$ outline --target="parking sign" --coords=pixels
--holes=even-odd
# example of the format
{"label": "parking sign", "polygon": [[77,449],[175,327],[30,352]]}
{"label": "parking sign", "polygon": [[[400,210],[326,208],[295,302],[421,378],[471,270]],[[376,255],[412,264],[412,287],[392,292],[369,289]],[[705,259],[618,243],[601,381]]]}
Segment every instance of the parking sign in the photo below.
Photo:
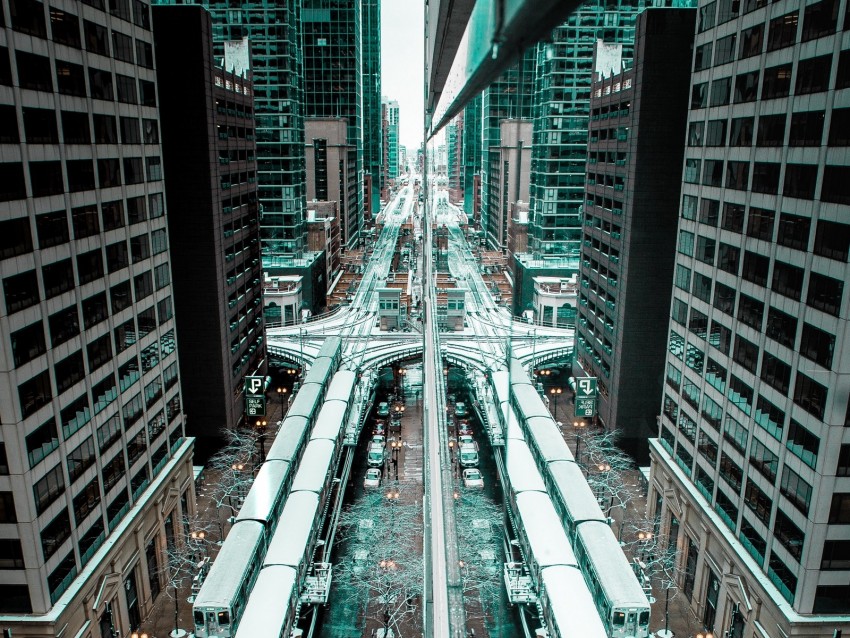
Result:
{"label": "parking sign", "polygon": [[575,413],[576,417],[591,418],[596,415],[596,403],[598,395],[598,379],[595,377],[582,377],[576,379],[576,388]]}

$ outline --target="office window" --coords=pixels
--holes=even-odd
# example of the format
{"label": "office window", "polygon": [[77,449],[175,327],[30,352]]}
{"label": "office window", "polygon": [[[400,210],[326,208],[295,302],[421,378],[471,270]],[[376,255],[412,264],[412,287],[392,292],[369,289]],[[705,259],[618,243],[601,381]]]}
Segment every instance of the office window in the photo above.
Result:
{"label": "office window", "polygon": [[760,332],[764,313],[764,303],[761,301],[743,293],[739,294],[738,315],[738,320]]}
{"label": "office window", "polygon": [[703,177],[702,184],[709,186],[722,186],[723,164],[723,160],[710,160],[706,159],[704,162]]}
{"label": "office window", "polygon": [[105,231],[113,230],[118,228],[122,228],[125,225],[124,218],[123,200],[115,200],[117,201],[105,202],[101,205],[101,215],[103,223],[103,227]]}
{"label": "office window", "polygon": [[718,258],[718,267],[723,270],[737,276],[739,263],[740,249],[737,247],[721,242],[719,247]]}
{"label": "office window", "polygon": [[726,144],[727,130],[727,120],[723,119],[721,120],[712,120],[708,122],[705,145],[710,147],[725,146]]}
{"label": "office window", "polygon": [[[850,84],[850,49],[848,49],[840,52],[839,57],[838,68],[835,89],[847,88]],[[850,23],[850,18],[846,17],[845,21]],[[849,24],[844,28],[850,28]]]}
{"label": "office window", "polygon": [[750,463],[771,482],[775,480],[778,470],[778,456],[763,444],[757,437],[753,437],[753,441],[750,451]]}
{"label": "office window", "polygon": [[124,117],[120,117],[121,139],[122,144],[141,144],[141,131],[138,118],[134,117]]}
{"label": "office window", "polygon": [[831,369],[833,359],[835,340],[834,335],[813,326],[805,322],[803,327],[800,350],[800,354],[822,366],[827,369]]}
{"label": "office window", "polygon": [[70,521],[67,509],[63,508],[62,512],[50,522],[45,527],[41,532],[41,543],[45,562],[53,555],[70,536],[71,532],[71,528]]}
{"label": "office window", "polygon": [[838,18],[839,2],[836,0],[821,0],[823,1],[806,6],[804,13],[803,24],[801,35],[801,41],[805,42],[809,40],[831,34],[835,32]]}
{"label": "office window", "polygon": [[140,103],[144,106],[156,107],[156,91],[154,82],[139,79],[139,87]]}
{"label": "office window", "polygon": [[71,95],[73,96],[86,97],[86,92],[85,75],[83,66],[64,61],[56,60],[57,89],[60,94]]}
{"label": "office window", "polygon": [[730,161],[726,163],[726,188],[737,190],[747,190],[749,182],[749,162]]}
{"label": "office window", "polygon": [[[7,570],[21,570],[25,568],[25,564],[21,542],[17,539],[0,539],[0,569]],[[3,612],[7,611],[4,607]]]}
{"label": "office window", "polygon": [[[36,509],[39,514],[43,513],[65,490],[64,477],[63,477],[61,465],[57,465],[52,469],[41,479],[37,481],[33,487]],[[67,526],[69,534],[71,526]]]}
{"label": "office window", "polygon": [[735,375],[730,375],[728,393],[728,397],[732,403],[742,410],[745,414],[750,415],[753,403],[753,389]]}
{"label": "office window", "polygon": [[87,345],[87,356],[89,367],[89,371],[92,372],[99,368],[112,359],[112,350],[110,336],[106,334],[95,340]]}
{"label": "office window", "polygon": [[690,108],[695,109],[704,108],[708,106],[708,95],[709,93],[708,88],[709,86],[707,82],[696,84],[692,87],[691,105]]}
{"label": "office window", "polygon": [[22,109],[25,133],[27,142],[33,144],[56,144],[59,140],[55,111],[51,109],[24,108]]}
{"label": "office window", "polygon": [[794,197],[804,199],[814,199],[815,188],[817,179],[817,166],[806,164],[786,164],[785,177],[783,195],[787,197]]}
{"label": "office window", "polygon": [[42,274],[45,290],[45,298],[49,299],[56,296],[73,289],[75,285],[73,267],[70,259],[66,259],[59,262],[47,265],[42,268]]}
{"label": "office window", "polygon": [[693,256],[694,236],[691,232],[680,230],[679,235],[679,247],[678,245],[679,252],[689,256]]}
{"label": "office window", "polygon": [[89,436],[82,443],[69,453],[66,460],[71,483],[81,476],[83,472],[94,464],[96,459],[95,454],[95,449],[93,437]]}
{"label": "office window", "polygon": [[[824,111],[813,111],[811,112],[796,113],[792,114],[789,137],[789,146],[820,146],[822,141],[824,121]],[[835,124],[835,111],[833,111],[833,127]]]}
{"label": "office window", "polygon": [[734,60],[736,48],[736,34],[734,34],[718,39],[714,48],[714,65],[718,65],[730,62]]}
{"label": "office window", "polygon": [[698,31],[702,32],[712,28],[715,26],[716,14],[716,0],[698,8]]}
{"label": "office window", "polygon": [[739,15],[740,7],[740,0],[719,0],[718,9],[717,23],[722,24],[737,17]]}
{"label": "office window", "polygon": [[743,59],[761,54],[763,46],[763,41],[764,25],[760,23],[741,32],[741,38],[739,44],[739,58]]}
{"label": "office window", "polygon": [[789,63],[765,69],[764,71],[762,85],[762,100],[784,97],[788,96],[790,92],[792,72],[792,65]]}
{"label": "office window", "polygon": [[729,202],[725,202],[721,222],[721,228],[737,233],[742,233],[744,228],[745,206]]}
{"label": "office window", "polygon": [[77,256],[77,267],[80,286],[89,283],[103,277],[104,273],[103,256],[100,248],[95,249]]}
{"label": "office window", "polygon": [[18,50],[16,54],[18,77],[21,88],[29,89],[38,91],[49,92],[53,92],[52,70],[49,57],[37,55]]}
{"label": "office window", "polygon": [[152,294],[154,290],[152,273],[148,271],[134,277],[135,298],[137,302],[142,299]]}
{"label": "office window", "polygon": [[820,439],[805,428],[792,418],[789,424],[788,440],[786,442],[786,447],[796,456],[812,469],[816,468],[817,461],[819,450]]}
{"label": "office window", "polygon": [[770,338],[781,344],[793,349],[796,339],[797,319],[794,317],[776,309],[777,308],[769,307],[766,329],[766,335]]}
{"label": "office window", "polygon": [[715,239],[704,237],[700,235],[697,239],[695,258],[702,262],[713,266],[715,255],[716,243]]}
{"label": "office window", "polygon": [[850,524],[850,493],[843,493],[837,492],[833,494],[828,522],[831,524]]}
{"label": "office window", "polygon": [[847,188],[847,184],[850,183],[850,167],[842,166],[825,166],[824,171],[821,198],[822,201],[842,204],[850,204],[850,189]]}
{"label": "office window", "polygon": [[727,370],[716,361],[709,356],[707,360],[705,377],[709,384],[721,392],[725,393],[727,374]]}
{"label": "office window", "polygon": [[711,299],[712,282],[711,278],[696,272],[693,279],[693,287],[692,292],[695,297],[709,304]]}
{"label": "office window", "polygon": [[151,119],[142,119],[143,139],[145,144],[158,144],[160,140],[157,120]]}
{"label": "office window", "polygon": [[734,102],[735,104],[755,101],[757,97],[759,81],[760,71],[754,71],[737,75],[735,81]]}
{"label": "office window", "polygon": [[135,40],[137,62],[139,66],[150,69],[153,69],[154,63],[154,58],[151,45],[149,43],[139,40]]}
{"label": "office window", "polygon": [[[761,147],[768,146],[782,146],[784,142],[786,117],[784,113],[777,115],[762,115],[759,119],[758,131],[756,139],[756,145]],[[779,164],[770,164],[777,167],[777,180]]]}
{"label": "office window", "polygon": [[126,239],[107,246],[106,251],[107,267],[110,274],[118,271],[129,266],[129,256]]}
{"label": "office window", "polygon": [[5,221],[0,221],[0,259],[8,258],[29,253],[33,251],[32,235],[29,220],[26,216],[15,219],[8,219]]}
{"label": "office window", "polygon": [[116,313],[128,307],[132,304],[132,297],[129,280],[111,287],[110,292],[111,304],[113,313]]}
{"label": "office window", "polygon": [[[850,570],[850,540],[837,540],[835,541],[825,541],[822,554],[821,567],[822,570]],[[846,600],[850,600],[850,589],[848,589],[848,596]],[[822,589],[819,586],[818,590]]]}
{"label": "office window", "polygon": [[735,346],[733,360],[739,364],[750,372],[755,374],[758,362],[758,346],[739,336],[735,338]]}
{"label": "office window", "polygon": [[95,510],[100,503],[100,491],[99,480],[96,475],[73,499],[74,518],[78,527],[91,512]]}
{"label": "office window", "polygon": [[134,224],[145,221],[147,218],[146,202],[144,196],[127,198],[127,211],[129,223]]}
{"label": "office window", "polygon": [[798,371],[796,379],[794,393],[794,402],[808,412],[822,421],[828,395],[828,389],[824,386]]}
{"label": "office window", "polygon": [[781,393],[786,394],[789,388],[790,383],[791,369],[788,365],[770,353],[764,352],[762,361],[761,379]]}
{"label": "office window", "polygon": [[785,47],[793,45],[796,40],[796,36],[798,21],[798,12],[796,10],[789,13],[771,20],[769,26],[767,45],[767,51],[773,51]]}
{"label": "office window", "polygon": [[784,496],[806,516],[808,513],[812,492],[812,488],[802,477],[787,466],[784,466],[780,486],[780,493]]}
{"label": "office window", "polygon": [[779,221],[777,243],[787,247],[805,251],[807,249],[811,222],[810,218],[785,213],[781,213]]}
{"label": "office window", "polygon": [[12,75],[8,49],[5,47],[0,47],[0,85],[12,86]]}
{"label": "office window", "polygon": [[149,258],[151,254],[149,236],[145,233],[131,238],[131,251],[133,259],[133,263],[137,263],[145,259]]}
{"label": "office window", "polygon": [[[771,241],[772,238],[775,215],[774,211],[759,208],[751,207],[749,213],[747,231],[747,236],[754,239],[759,239],[767,241]],[[757,162],[756,167],[760,166]]]}
{"label": "office window", "polygon": [[41,161],[39,162],[30,162],[29,167],[32,189],[34,197],[39,197],[62,194],[65,190],[63,180],[61,162],[57,161]]}
{"label": "office window", "polygon": [[76,305],[72,306],[53,314],[48,318],[48,322],[51,339],[51,346],[55,347],[79,334],[79,320]]}
{"label": "office window", "polygon": [[824,221],[819,221],[816,232],[814,247],[815,254],[840,261],[847,262],[850,249],[850,225],[836,222]]}
{"label": "office window", "polygon": [[162,216],[165,214],[164,205],[164,198],[162,193],[155,193],[148,196],[148,206],[149,218],[154,219]]}
{"label": "office window", "polygon": [[142,158],[138,157],[123,158],[124,178],[126,184],[136,184],[144,182],[144,175]]}
{"label": "office window", "polygon": [[47,38],[47,31],[44,16],[44,5],[40,2],[36,2],[32,0],[11,0],[9,6],[11,17],[11,25],[14,30],[42,38]]}
{"label": "office window", "polygon": [[95,189],[95,183],[94,166],[92,160],[87,159],[85,160],[67,160],[66,167],[68,178],[68,189],[71,193]]}
{"label": "office window", "polygon": [[810,275],[806,304],[812,307],[816,308],[834,316],[839,316],[843,293],[843,282],[839,280],[813,272]]}
{"label": "office window", "polygon": [[715,287],[714,303],[713,304],[715,308],[731,316],[734,316],[734,310],[736,293],[735,289],[718,282],[716,282]]}
{"label": "office window", "polygon": [[689,183],[698,184],[700,176],[701,160],[695,159],[686,159],[684,177],[684,182]]}
{"label": "office window", "polygon": [[779,541],[797,561],[800,561],[804,542],[804,534],[781,509],[777,509],[773,531],[774,535]]}
{"label": "office window", "polygon": [[110,56],[108,34],[106,27],[84,19],[84,27],[85,47],[87,51],[106,56]]}
{"label": "office window", "polygon": [[63,140],[65,144],[82,144],[87,145],[91,144],[91,134],[88,114],[83,112],[61,111]]}
{"label": "office window", "polygon": [[687,195],[683,195],[682,202],[682,218],[690,220],[695,220],[697,216],[698,198],[694,196]]}
{"label": "office window", "polygon": [[722,78],[711,81],[710,106],[717,106],[729,104],[731,89],[731,78]]}
{"label": "office window", "polygon": [[153,306],[150,306],[138,314],[138,330],[140,339],[155,330],[157,324]]}
{"label": "office window", "polygon": [[107,188],[121,185],[121,177],[119,159],[98,159],[97,163],[98,167],[98,172],[99,184],[101,188]]}
{"label": "office window", "polygon": [[796,79],[795,94],[797,95],[821,92],[828,90],[831,71],[832,54],[801,60],[799,61]]}
{"label": "office window", "polygon": [[116,31],[112,31],[113,54],[116,59],[134,64],[134,52],[133,39],[129,36],[123,34]]}
{"label": "office window", "polygon": [[727,454],[723,453],[721,455],[719,470],[720,475],[733,490],[737,496],[740,492],[743,480],[743,471]]}
{"label": "office window", "polygon": [[744,496],[744,502],[756,516],[764,525],[769,526],[772,507],[772,501],[762,489],[749,477],[747,481]]}
{"label": "office window", "polygon": [[677,265],[676,268],[675,277],[674,281],[676,286],[687,291],[690,287],[690,280],[691,270],[681,265]]}
{"label": "office window", "polygon": [[[833,109],[829,135],[828,146],[839,147],[843,147],[850,146],[850,108]],[[821,114],[821,129],[823,124],[823,112],[814,112]],[[815,137],[813,132],[810,137]]]}
{"label": "office window", "polygon": [[674,297],[672,307],[672,311],[671,315],[673,320],[683,325],[687,324],[687,315],[688,307],[686,303]]}
{"label": "office window", "polygon": [[[117,127],[115,117],[109,115],[95,114],[93,116],[95,139],[96,144],[118,144]],[[120,185],[120,175],[117,182]],[[113,162],[118,160],[109,160]],[[97,163],[100,165],[100,161]]]}
{"label": "office window", "polygon": [[20,140],[17,121],[16,110],[14,106],[10,105],[0,105],[0,143],[18,144]]}
{"label": "office window", "polygon": [[161,229],[152,231],[151,236],[151,241],[152,251],[154,255],[159,254],[166,251],[168,247],[167,244],[167,237],[166,230]]}
{"label": "office window", "polygon": [[18,275],[14,275],[3,279],[4,292],[7,311],[10,314],[29,307],[38,303],[40,301],[38,283],[35,271],[30,271]]}
{"label": "office window", "polygon": [[89,76],[89,85],[92,98],[110,101],[114,101],[113,77],[111,72],[90,67],[88,70]]}
{"label": "office window", "polygon": [[769,258],[749,251],[745,251],[743,262],[742,277],[746,280],[761,286],[766,286],[769,269]]}
{"label": "office window", "polygon": [[771,286],[771,290],[790,298],[799,301],[802,291],[804,271],[803,269],[777,260],[774,264]]}
{"label": "office window", "polygon": [[147,181],[157,181],[162,180],[162,165],[160,157],[146,157]]}
{"label": "office window", "polygon": [[694,71],[704,70],[711,67],[712,57],[713,42],[709,42],[697,47],[695,52],[694,67]]}
{"label": "office window", "polygon": [[138,98],[135,78],[116,73],[116,82],[118,101],[121,102],[131,104],[138,104]]}

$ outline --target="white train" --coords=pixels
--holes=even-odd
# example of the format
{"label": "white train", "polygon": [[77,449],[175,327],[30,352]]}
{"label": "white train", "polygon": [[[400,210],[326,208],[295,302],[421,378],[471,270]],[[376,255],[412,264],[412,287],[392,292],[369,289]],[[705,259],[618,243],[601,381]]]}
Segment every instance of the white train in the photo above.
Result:
{"label": "white train", "polygon": [[[220,551],[193,604],[194,632],[198,638],[230,638],[235,634],[253,591],[263,591],[255,586],[259,577],[268,578],[260,569],[280,534],[286,536],[294,521],[286,507],[293,496],[310,493],[317,504],[316,511],[323,512],[342,447],[342,432],[357,378],[355,372],[343,371],[332,374],[339,364],[342,347],[341,339],[334,337],[326,340],[295,398],[283,423]],[[293,572],[293,587],[299,586],[307,561]],[[286,570],[276,569],[281,575]],[[297,600],[296,590],[292,599]]]}
{"label": "white train", "polygon": [[[647,638],[649,633],[650,605],[584,476],[538,393],[520,364],[513,359],[509,374],[510,391],[505,428],[507,435],[507,468],[512,502],[527,492],[548,493],[546,500],[556,514],[559,528],[565,535],[556,542],[567,541],[584,576],[589,594],[610,638]],[[567,582],[568,576],[551,577],[547,592],[546,580],[532,573],[537,588],[547,600],[544,610],[557,623],[559,603],[552,599],[551,592],[555,582]],[[504,380],[495,378],[497,373],[503,376],[508,372],[494,373],[494,385],[499,403],[505,401]],[[537,497],[541,511],[544,507],[542,498]],[[539,525],[539,512],[533,525]]]}

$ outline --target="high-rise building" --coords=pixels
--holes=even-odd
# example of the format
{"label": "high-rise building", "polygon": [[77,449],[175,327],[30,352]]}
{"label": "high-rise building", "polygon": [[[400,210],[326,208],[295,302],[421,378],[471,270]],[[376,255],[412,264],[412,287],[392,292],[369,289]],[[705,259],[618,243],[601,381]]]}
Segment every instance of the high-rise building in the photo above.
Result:
{"label": "high-rise building", "polygon": [[383,102],[386,108],[386,116],[385,120],[387,147],[387,175],[389,180],[394,180],[400,175],[399,166],[399,106],[397,101],[383,98]]}
{"label": "high-rise building", "polygon": [[[176,314],[184,320],[177,325],[186,412],[192,415],[187,431],[197,437],[218,438],[221,429],[245,424],[244,376],[265,376],[267,367],[263,337],[262,292],[253,89],[249,68],[237,76],[214,64],[210,13],[198,5],[153,7],[153,15],[169,231],[172,243],[180,248],[171,255]],[[242,58],[248,62],[248,42],[243,40]]]}
{"label": "high-rise building", "polygon": [[193,440],[184,438],[170,259],[149,5],[143,1],[70,3],[57,6],[26,0],[1,0],[0,23],[4,28],[0,57],[0,267],[3,300],[0,304],[0,535],[0,610],[3,627],[25,636],[126,635],[140,625],[164,587],[160,570],[163,550],[181,530],[182,517],[195,507],[191,464]]}
{"label": "high-rise building", "polygon": [[503,119],[500,124],[499,145],[490,147],[488,154],[490,165],[488,172],[488,193],[489,221],[498,220],[498,223],[491,223],[488,227],[488,237],[492,236],[495,245],[507,251],[508,247],[508,231],[512,207],[521,202],[527,203],[529,199],[529,183],[531,155],[532,122],[527,119]]}
{"label": "high-rise building", "polygon": [[[648,451],[646,441],[656,429],[657,399],[661,389],[670,300],[659,294],[659,281],[672,281],[681,181],[668,179],[679,170],[683,158],[695,9],[648,9],[637,17],[634,67],[596,78],[591,89],[587,179],[583,217],[583,238],[574,377],[597,377],[599,392],[597,423],[619,432],[619,444],[645,463]],[[609,46],[599,41],[595,58],[598,67],[606,59],[617,59],[620,45]],[[572,316],[576,306],[559,308],[559,312]],[[653,37],[664,32],[665,38]]]}
{"label": "high-rise building", "polygon": [[366,197],[364,201],[364,215],[373,220],[380,210],[380,192],[382,152],[381,141],[381,25],[380,0],[361,0],[362,7],[363,59],[362,69],[363,101],[363,151],[366,186]]}
{"label": "high-rise building", "polygon": [[501,207],[503,182],[499,177],[503,168],[500,159],[502,155],[501,130],[503,120],[528,120],[532,114],[535,64],[534,47],[524,53],[519,62],[483,91],[481,98],[481,218],[487,244],[491,249],[501,250],[506,248],[508,218],[507,209]]}
{"label": "high-rise building", "polygon": [[462,201],[462,152],[463,130],[463,112],[456,117],[452,121],[446,128],[447,164],[447,181],[449,198],[452,203],[457,203]]}
{"label": "high-rise building", "polygon": [[850,279],[850,163],[846,152],[850,139],[850,54],[846,37],[850,22],[846,6],[832,0],[789,4],[725,1],[700,2],[694,52],[679,226],[659,439],[651,441],[651,509],[664,533],[678,544],[687,573],[683,593],[707,629],[735,638],[770,635],[828,636],[850,629],[850,419],[847,378],[850,371],[847,283]]}
{"label": "high-rise building", "polygon": [[[258,193],[260,202],[261,248],[263,271],[275,274],[296,274],[304,277],[303,287],[305,303],[310,310],[317,313],[325,303],[324,263],[320,253],[308,251],[305,218],[304,108],[301,27],[301,0],[288,0],[278,3],[265,2],[250,4],[229,0],[211,3],[205,0],[196,2],[209,10],[213,20],[214,53],[218,59],[224,57],[225,43],[241,41],[247,35],[250,44],[253,73],[258,166]],[[192,0],[154,0],[153,4],[189,4]]]}
{"label": "high-rise building", "polygon": [[481,151],[481,95],[472,99],[464,109],[463,122],[464,120],[462,147],[462,185],[464,201],[464,210],[470,219],[480,221],[480,193]]}
{"label": "high-rise building", "polygon": [[[331,118],[343,120],[347,126],[347,165],[352,169],[338,176],[348,181],[344,190],[345,200],[340,202],[342,244],[351,250],[359,243],[364,213],[363,162],[364,154],[363,119],[363,40],[361,6],[361,0],[301,0],[303,4],[301,11],[304,79],[304,118]],[[328,177],[336,181],[338,173],[337,165],[331,165]]]}

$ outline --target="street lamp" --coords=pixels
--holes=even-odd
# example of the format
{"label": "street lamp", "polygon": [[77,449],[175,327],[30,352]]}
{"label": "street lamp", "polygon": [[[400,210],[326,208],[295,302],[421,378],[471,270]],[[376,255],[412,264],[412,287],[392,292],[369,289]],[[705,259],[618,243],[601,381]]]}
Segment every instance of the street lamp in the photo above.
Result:
{"label": "street lamp", "polygon": [[584,428],[587,424],[583,421],[574,421],[573,424],[576,440],[576,460],[579,464],[581,459],[580,452],[581,437],[579,433],[581,428]]}
{"label": "street lamp", "polygon": [[260,463],[264,462],[265,458],[265,449],[264,449],[267,421],[262,419],[256,421],[256,426],[260,433],[258,438],[260,442],[261,448],[261,454]]}
{"label": "street lamp", "polygon": [[277,390],[280,402],[281,415],[281,419],[283,419],[284,409],[284,398],[288,390],[286,387],[278,387]]}
{"label": "street lamp", "polygon": [[554,388],[554,387],[550,389],[550,393],[553,398],[553,418],[557,419],[557,400],[558,396],[562,393],[562,388]]}

